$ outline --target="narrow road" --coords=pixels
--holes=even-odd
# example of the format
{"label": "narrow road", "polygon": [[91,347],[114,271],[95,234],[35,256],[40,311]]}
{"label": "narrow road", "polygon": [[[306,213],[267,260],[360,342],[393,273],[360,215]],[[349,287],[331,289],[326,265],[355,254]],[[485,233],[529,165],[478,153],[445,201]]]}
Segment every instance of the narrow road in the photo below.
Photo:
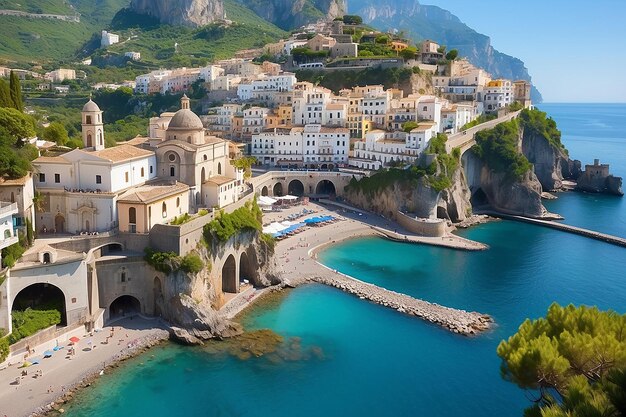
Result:
{"label": "narrow road", "polygon": [[470,128],[463,132],[456,133],[448,137],[448,141],[446,143],[446,149],[449,154],[454,148],[461,148],[461,153],[465,152],[475,144],[475,135],[476,133],[484,130],[493,128],[500,123],[509,121],[515,118],[520,114],[521,110],[510,113],[504,116],[478,125],[474,127]]}

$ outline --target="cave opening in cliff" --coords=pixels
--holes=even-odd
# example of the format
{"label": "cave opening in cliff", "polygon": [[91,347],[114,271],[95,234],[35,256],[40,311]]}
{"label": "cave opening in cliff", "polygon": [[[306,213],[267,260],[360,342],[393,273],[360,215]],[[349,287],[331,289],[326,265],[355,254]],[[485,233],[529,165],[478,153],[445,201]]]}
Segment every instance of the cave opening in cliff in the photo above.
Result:
{"label": "cave opening in cliff", "polygon": [[239,272],[239,279],[240,283],[246,283],[246,281],[252,285],[257,285],[258,281],[258,273],[257,268],[254,267],[257,261],[254,251],[249,251],[249,253],[244,252],[240,255]]}
{"label": "cave opening in cliff", "polygon": [[304,185],[301,181],[296,179],[291,181],[288,186],[288,194],[300,197],[304,195]]}
{"label": "cave opening in cliff", "polygon": [[44,311],[57,310],[60,314],[60,321],[59,325],[63,326],[67,325],[66,307],[65,296],[62,290],[52,284],[44,283],[37,283],[29,286],[21,290],[15,298],[12,304],[11,312],[22,311],[29,309],[37,311]]}
{"label": "cave opening in cliff", "polygon": [[336,195],[336,190],[335,186],[332,181],[326,180],[322,180],[317,184],[316,189],[316,194],[319,195],[332,196]]}
{"label": "cave opening in cliff", "polygon": [[470,201],[472,205],[473,208],[484,207],[489,206],[489,202],[487,197],[482,188],[480,188],[475,192],[473,193],[471,198]]}
{"label": "cave opening in cliff", "polygon": [[236,262],[235,258],[232,254],[227,257],[222,268],[222,293],[237,293],[237,284],[238,278],[236,272]]}
{"label": "cave opening in cliff", "polygon": [[114,300],[111,304],[109,310],[109,318],[114,319],[137,314],[141,312],[141,303],[136,297],[128,295],[122,295]]}

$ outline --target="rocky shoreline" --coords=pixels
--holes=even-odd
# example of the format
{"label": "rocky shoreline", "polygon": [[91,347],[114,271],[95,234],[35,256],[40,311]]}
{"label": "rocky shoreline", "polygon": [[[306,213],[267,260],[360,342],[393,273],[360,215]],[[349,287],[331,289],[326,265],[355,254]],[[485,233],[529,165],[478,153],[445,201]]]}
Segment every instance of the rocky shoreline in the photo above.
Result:
{"label": "rocky shoreline", "polygon": [[88,371],[76,382],[66,387],[65,391],[57,398],[51,402],[34,410],[29,417],[35,417],[56,416],[65,412],[64,405],[72,401],[77,393],[81,390],[88,387],[100,376],[100,372],[119,367],[121,362],[142,354],[151,348],[169,340],[170,336],[170,332],[166,330],[159,330],[154,333],[137,340],[133,345],[124,349],[111,360],[102,368],[92,369]]}

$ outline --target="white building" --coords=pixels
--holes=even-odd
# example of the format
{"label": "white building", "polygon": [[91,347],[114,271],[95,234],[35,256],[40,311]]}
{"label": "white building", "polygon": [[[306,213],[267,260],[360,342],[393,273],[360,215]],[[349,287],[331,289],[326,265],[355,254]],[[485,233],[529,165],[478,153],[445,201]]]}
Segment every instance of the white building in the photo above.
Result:
{"label": "white building", "polygon": [[50,80],[55,83],[59,83],[65,80],[76,80],[76,74],[75,70],[71,69],[65,69],[61,68],[56,70],[46,73],[45,78]]}
{"label": "white building", "polygon": [[141,53],[139,52],[129,51],[124,53],[125,57],[127,57],[134,61],[139,61],[141,58]]}
{"label": "white building", "polygon": [[[13,218],[18,212],[18,208],[17,203],[5,202],[0,202],[0,250],[12,245],[18,242],[18,238]],[[0,263],[1,261],[1,255],[0,257]]]}
{"label": "white building", "polygon": [[101,33],[101,47],[105,48],[114,44],[119,43],[119,35],[107,32],[108,31],[103,30]]}
{"label": "white building", "polygon": [[310,168],[330,169],[347,164],[350,145],[349,130],[345,128],[337,128],[323,127],[318,124],[288,129],[275,129],[257,134],[252,137],[251,155],[257,158],[261,164],[272,166],[300,166]]}
{"label": "white building", "polygon": [[484,93],[484,109],[488,112],[494,112],[511,104],[514,98],[513,89],[513,84],[510,80],[500,79],[490,81],[485,88]]}

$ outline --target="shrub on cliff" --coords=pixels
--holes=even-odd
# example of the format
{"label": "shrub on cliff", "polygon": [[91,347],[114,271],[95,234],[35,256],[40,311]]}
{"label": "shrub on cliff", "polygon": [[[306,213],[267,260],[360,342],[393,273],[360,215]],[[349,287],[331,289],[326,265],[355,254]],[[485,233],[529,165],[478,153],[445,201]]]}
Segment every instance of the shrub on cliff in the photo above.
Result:
{"label": "shrub on cliff", "polygon": [[10,352],[8,337],[3,337],[1,338],[0,339],[0,362],[3,362],[8,356]]}
{"label": "shrub on cliff", "polygon": [[493,129],[489,129],[478,132],[475,134],[476,144],[472,149],[487,165],[490,169],[496,172],[505,174],[509,180],[521,180],[526,173],[531,170],[532,166],[525,156],[519,152],[518,148],[519,132],[519,126],[516,120],[512,120],[498,124]]}
{"label": "shrub on cliff", "polygon": [[9,344],[15,343],[23,338],[30,336],[41,330],[61,322],[61,313],[57,310],[34,310],[29,308],[24,311],[12,311],[12,317],[13,331],[8,337]]}
{"label": "shrub on cliff", "polygon": [[195,253],[190,253],[181,258],[179,268],[182,271],[189,273],[198,273],[204,268],[204,264],[201,258]]}
{"label": "shrub on cliff", "polygon": [[524,109],[519,116],[520,124],[524,131],[524,135],[529,134],[539,136],[544,138],[553,146],[566,152],[567,151],[561,141],[561,133],[557,126],[556,122],[544,112],[537,109]]}
{"label": "shrub on cliff", "polygon": [[262,231],[262,213],[255,200],[247,203],[242,207],[230,213],[220,212],[219,216],[204,226],[203,234],[206,241],[211,242],[214,235],[219,242],[225,242],[233,236],[242,232],[249,231]]}

